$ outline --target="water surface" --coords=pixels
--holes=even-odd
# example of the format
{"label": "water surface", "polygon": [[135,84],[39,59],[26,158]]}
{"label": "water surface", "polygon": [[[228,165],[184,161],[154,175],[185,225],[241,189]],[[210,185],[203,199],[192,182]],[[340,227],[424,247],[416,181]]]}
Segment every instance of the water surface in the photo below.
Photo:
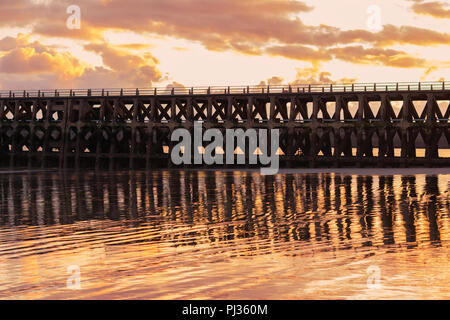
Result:
{"label": "water surface", "polygon": [[[398,174],[393,170],[373,174],[329,173],[284,173],[273,176],[261,176],[257,171],[189,171],[117,172],[33,171],[21,170],[0,173],[0,298],[35,299],[120,299],[322,299],[409,298],[413,299],[450,298],[450,234],[449,199],[450,174],[434,174]],[[67,288],[68,268],[79,267],[81,277],[80,290]]]}

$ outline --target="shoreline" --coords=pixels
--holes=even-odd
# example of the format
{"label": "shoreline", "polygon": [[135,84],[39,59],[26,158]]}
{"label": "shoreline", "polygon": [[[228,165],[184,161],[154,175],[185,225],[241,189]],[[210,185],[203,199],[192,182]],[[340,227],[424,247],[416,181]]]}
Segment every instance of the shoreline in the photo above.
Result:
{"label": "shoreline", "polygon": [[[281,168],[276,175],[283,174],[314,174],[325,173],[365,175],[414,175],[418,174],[435,175],[437,174],[450,175],[450,167],[428,168],[413,167],[409,168]],[[259,169],[248,169],[244,168],[230,169],[225,168],[223,169],[170,169],[168,170],[193,171],[211,171],[234,172],[259,172]]]}
{"label": "shoreline", "polygon": [[[396,168],[351,168],[348,167],[344,168],[280,168],[278,172],[274,175],[293,174],[314,174],[329,173],[351,175],[415,175],[419,174],[432,175],[450,175],[450,167],[438,167],[434,168],[424,167]],[[45,172],[85,172],[112,173],[135,172],[141,172],[168,171],[177,172],[175,171],[214,172],[241,172],[260,173],[260,168],[156,168],[151,170],[139,169],[130,170],[130,169],[109,170],[81,169],[55,169],[29,168],[1,169],[0,167],[0,174],[34,173]]]}
{"label": "shoreline", "polygon": [[433,175],[437,174],[450,175],[450,167],[434,168],[426,168],[414,167],[412,168],[332,168],[326,169],[322,168],[314,169],[280,169],[280,174],[292,174],[301,173],[305,174],[312,173],[327,173],[346,174],[369,175],[413,175],[420,174]]}

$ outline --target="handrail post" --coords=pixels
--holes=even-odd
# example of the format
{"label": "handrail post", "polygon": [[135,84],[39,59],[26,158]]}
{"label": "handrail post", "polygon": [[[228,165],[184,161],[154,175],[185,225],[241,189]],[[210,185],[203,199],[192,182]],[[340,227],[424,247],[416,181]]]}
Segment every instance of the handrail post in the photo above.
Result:
{"label": "handrail post", "polygon": [[268,85],[267,88],[267,93],[270,93],[270,85]]}
{"label": "handrail post", "polygon": [[418,90],[421,91],[421,82],[419,82],[418,85]]}
{"label": "handrail post", "polygon": [[354,92],[354,83],[352,83],[352,92]]}
{"label": "handrail post", "polygon": [[173,86],[171,90],[171,95],[174,95],[175,93],[175,89]]}
{"label": "handrail post", "polygon": [[121,88],[120,92],[120,96],[123,96],[123,88]]}
{"label": "handrail post", "polygon": [[308,88],[308,92],[311,92],[311,85],[309,83]]}
{"label": "handrail post", "polygon": [[154,96],[157,96],[157,89],[155,86],[154,91]]}
{"label": "handrail post", "polygon": [[140,89],[136,88],[136,96],[139,96],[139,90]]}

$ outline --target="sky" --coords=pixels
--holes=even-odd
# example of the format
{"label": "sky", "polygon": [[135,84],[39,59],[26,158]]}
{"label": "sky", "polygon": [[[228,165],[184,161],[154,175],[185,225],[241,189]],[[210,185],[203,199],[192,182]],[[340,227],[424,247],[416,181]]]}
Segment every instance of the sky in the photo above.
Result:
{"label": "sky", "polygon": [[300,1],[278,0],[16,0],[0,2],[0,89],[111,88],[128,88],[254,85],[306,84],[327,83],[443,81],[450,79],[450,1],[406,0],[304,0]]}

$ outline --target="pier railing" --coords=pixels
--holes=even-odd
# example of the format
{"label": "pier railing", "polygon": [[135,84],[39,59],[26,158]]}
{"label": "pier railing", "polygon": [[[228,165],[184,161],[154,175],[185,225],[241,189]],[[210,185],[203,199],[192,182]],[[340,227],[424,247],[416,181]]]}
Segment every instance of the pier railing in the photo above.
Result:
{"label": "pier railing", "polygon": [[0,98],[29,97],[48,97],[99,96],[128,96],[151,95],[155,96],[166,95],[199,95],[222,94],[254,94],[277,93],[312,93],[372,92],[425,91],[435,91],[450,90],[450,81],[444,81],[442,82],[397,82],[375,83],[324,84],[261,85],[251,86],[210,86],[186,87],[172,87],[134,88],[108,88],[86,89],[57,89],[35,90],[0,90]]}

